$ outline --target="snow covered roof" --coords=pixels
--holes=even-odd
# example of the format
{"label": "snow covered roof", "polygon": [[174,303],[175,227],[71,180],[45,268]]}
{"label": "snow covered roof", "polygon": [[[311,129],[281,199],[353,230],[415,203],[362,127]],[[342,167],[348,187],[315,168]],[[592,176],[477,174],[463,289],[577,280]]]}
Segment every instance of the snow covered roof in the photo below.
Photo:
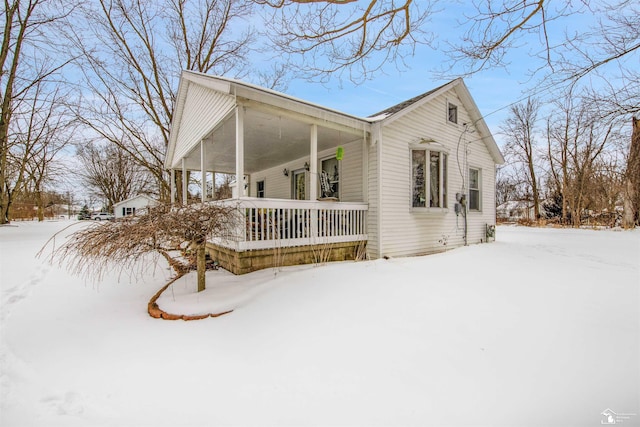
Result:
{"label": "snow covered roof", "polygon": [[114,205],[114,209],[118,206],[126,204],[138,199],[144,199],[146,200],[148,205],[154,205],[160,203],[156,200],[151,197],[146,195],[141,194],[143,195],[138,195],[116,203]]}

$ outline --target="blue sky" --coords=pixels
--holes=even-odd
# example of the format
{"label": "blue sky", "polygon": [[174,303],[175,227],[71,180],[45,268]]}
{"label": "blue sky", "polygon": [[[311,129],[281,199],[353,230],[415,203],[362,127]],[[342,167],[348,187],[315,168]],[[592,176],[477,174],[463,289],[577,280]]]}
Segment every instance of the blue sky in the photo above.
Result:
{"label": "blue sky", "polygon": [[[325,84],[296,81],[290,83],[285,93],[348,113],[361,116],[371,115],[388,107],[432,89],[458,76],[453,73],[449,79],[437,78],[434,71],[448,60],[443,53],[447,41],[457,41],[464,31],[458,20],[465,13],[470,14],[469,4],[452,2],[434,17],[428,28],[438,35],[436,49],[426,46],[418,46],[413,56],[406,59],[407,68],[399,72],[394,64],[389,64],[373,79],[357,85],[347,80],[340,82],[337,77]],[[537,86],[529,71],[538,62],[533,56],[544,46],[536,33],[521,35],[515,48],[511,49],[506,56],[508,66],[498,69],[488,69],[463,78],[496,139],[500,143],[499,126],[508,117],[509,105],[526,99],[526,94]],[[550,42],[561,44],[564,39],[565,31],[584,30],[595,22],[596,16],[592,13],[576,13],[548,23],[547,28]],[[539,95],[549,98],[551,93],[547,92]],[[584,9],[581,4],[575,7]]]}
{"label": "blue sky", "polygon": [[[425,63],[428,58],[415,58],[415,64],[412,69],[400,72],[395,71],[359,85],[349,83],[325,85],[299,81],[292,82],[286,92],[291,95],[348,113],[360,116],[368,116],[410,98],[430,90],[448,81],[433,78]],[[508,105],[522,98],[522,92],[527,87],[520,82],[524,80],[500,70],[484,71],[484,72],[464,79],[469,89],[492,132],[497,133],[501,121],[505,119],[508,113]]]}

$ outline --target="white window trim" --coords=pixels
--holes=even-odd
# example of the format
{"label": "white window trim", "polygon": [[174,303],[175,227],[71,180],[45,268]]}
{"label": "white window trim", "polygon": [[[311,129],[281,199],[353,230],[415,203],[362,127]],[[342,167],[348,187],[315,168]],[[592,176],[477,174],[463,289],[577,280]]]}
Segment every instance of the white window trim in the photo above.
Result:
{"label": "white window trim", "polygon": [[[322,163],[327,160],[336,159],[338,166],[338,199],[342,201],[342,194],[343,190],[342,181],[343,176],[342,171],[342,161],[337,161],[337,157],[334,153],[333,155],[326,156],[319,159],[317,169],[318,173],[322,173]],[[318,194],[321,194],[320,184],[319,179],[317,183],[318,187]]]}
{"label": "white window trim", "polygon": [[[308,185],[309,185],[308,181],[308,177],[309,173],[305,168],[295,169],[290,171],[291,180],[290,182],[291,188],[290,186],[291,192],[291,200],[308,200]],[[301,174],[304,176],[305,194],[305,199],[296,199],[296,183],[295,178],[297,174]]]}
{"label": "white window trim", "polygon": [[256,189],[256,195],[257,199],[259,197],[258,192],[258,187],[260,182],[263,182],[263,186],[264,196],[262,197],[266,197],[266,178],[262,178],[255,181]]}
{"label": "white window trim", "polygon": [[[414,207],[412,202],[413,186],[413,173],[410,166],[409,194],[410,194],[409,206],[412,213],[422,213],[443,214],[449,212],[449,202],[444,198],[449,196],[449,191],[443,191],[443,186],[440,187],[440,206],[446,204],[448,207],[433,207],[429,206],[421,207]],[[425,160],[427,168],[430,164],[430,152],[437,152],[446,155],[447,162],[450,157],[448,149],[439,143],[435,143],[431,144],[410,144],[409,148],[409,164],[412,165],[412,151],[417,150],[425,150]],[[443,183],[444,173],[444,162],[440,161],[439,175],[440,183]],[[430,185],[431,173],[425,173],[425,187],[430,190]],[[449,177],[447,177],[447,185],[449,182]]]}
{"label": "white window trim", "polygon": [[[481,213],[483,204],[483,187],[482,168],[474,166],[469,166],[467,173],[467,180],[468,184],[467,195],[468,204],[467,202],[467,211],[471,213]],[[478,187],[477,189],[479,197],[478,198],[478,209],[470,209],[470,201],[471,200],[470,193],[471,192],[469,171],[473,169],[478,171]]]}
{"label": "white window trim", "polygon": [[[453,125],[457,126],[459,123],[460,115],[459,104],[451,101],[447,99],[446,103],[445,116],[445,121],[450,124]],[[454,106],[456,109],[456,121],[454,122],[449,120],[449,114],[450,106]]]}

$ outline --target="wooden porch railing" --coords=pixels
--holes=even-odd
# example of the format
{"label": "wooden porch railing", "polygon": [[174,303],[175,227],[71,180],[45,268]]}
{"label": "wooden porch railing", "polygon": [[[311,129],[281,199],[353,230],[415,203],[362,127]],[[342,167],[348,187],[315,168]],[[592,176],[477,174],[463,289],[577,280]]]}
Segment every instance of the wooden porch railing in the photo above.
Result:
{"label": "wooden porch railing", "polygon": [[242,199],[213,202],[237,207],[240,225],[226,238],[215,239],[213,243],[232,248],[238,251],[321,244],[366,240],[367,236],[366,226],[368,205],[364,203],[354,203],[327,201],[315,201],[251,198],[240,198]]}

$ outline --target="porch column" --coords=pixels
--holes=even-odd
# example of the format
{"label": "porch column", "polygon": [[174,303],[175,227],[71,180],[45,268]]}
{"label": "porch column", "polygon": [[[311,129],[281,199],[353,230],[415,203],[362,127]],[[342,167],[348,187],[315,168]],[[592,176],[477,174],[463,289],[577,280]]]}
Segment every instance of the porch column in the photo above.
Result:
{"label": "porch column", "polygon": [[362,166],[362,172],[361,176],[362,182],[362,200],[368,204],[369,198],[369,193],[368,189],[369,185],[368,179],[369,173],[369,165],[368,161],[369,157],[368,150],[367,138],[367,134],[366,130],[363,130],[363,137],[361,146]]}
{"label": "porch column", "polygon": [[216,196],[216,172],[214,171],[212,171],[212,191],[211,196],[212,200],[214,200]]}
{"label": "porch column", "polygon": [[317,200],[318,172],[317,174],[318,150],[318,129],[316,124],[312,124],[310,128],[310,175],[309,196],[309,200],[313,201]]}
{"label": "porch column", "polygon": [[244,115],[245,111],[243,105],[238,105],[236,108],[236,185],[238,198],[242,197],[244,190]]}
{"label": "porch column", "polygon": [[[317,201],[317,196],[318,178],[317,167],[318,155],[317,151],[318,139],[318,129],[316,124],[312,124],[310,128],[310,167],[309,200],[313,201]],[[310,230],[312,241],[313,245],[318,237],[318,209],[311,209],[311,216]]]}
{"label": "porch column", "polygon": [[170,171],[170,200],[172,205],[174,205],[176,201],[176,192],[175,173],[175,169],[171,168]]}
{"label": "porch column", "polygon": [[206,202],[207,195],[206,186],[206,180],[205,157],[205,144],[204,140],[201,140],[200,144],[201,166],[201,201],[202,203]]}
{"label": "porch column", "polygon": [[182,173],[182,203],[183,205],[187,205],[187,191],[188,185],[187,181],[188,177],[187,178],[186,161],[184,157],[181,159]]}

